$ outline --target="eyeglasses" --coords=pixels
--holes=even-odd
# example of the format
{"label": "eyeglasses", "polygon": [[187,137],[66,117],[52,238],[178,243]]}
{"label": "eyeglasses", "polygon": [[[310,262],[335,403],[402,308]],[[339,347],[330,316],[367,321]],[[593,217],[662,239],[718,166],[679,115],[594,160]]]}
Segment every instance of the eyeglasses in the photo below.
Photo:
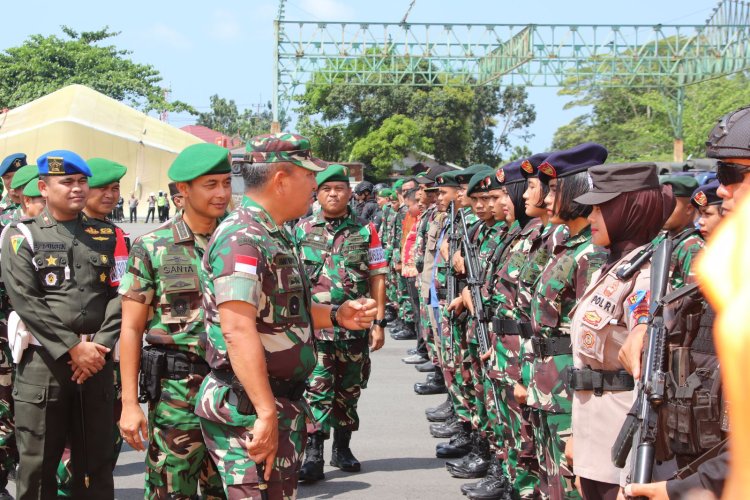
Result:
{"label": "eyeglasses", "polygon": [[717,164],[717,180],[724,186],[741,183],[744,179],[745,174],[750,173],[750,166],[730,162],[718,161]]}

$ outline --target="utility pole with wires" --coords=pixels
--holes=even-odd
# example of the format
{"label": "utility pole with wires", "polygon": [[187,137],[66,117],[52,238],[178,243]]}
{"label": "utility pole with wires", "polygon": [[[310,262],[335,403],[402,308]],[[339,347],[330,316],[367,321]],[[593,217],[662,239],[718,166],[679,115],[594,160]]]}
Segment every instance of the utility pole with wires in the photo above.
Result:
{"label": "utility pole with wires", "polygon": [[405,24],[407,23],[407,19],[416,1],[417,0],[411,0],[410,4],[402,20],[401,19],[401,24]]}

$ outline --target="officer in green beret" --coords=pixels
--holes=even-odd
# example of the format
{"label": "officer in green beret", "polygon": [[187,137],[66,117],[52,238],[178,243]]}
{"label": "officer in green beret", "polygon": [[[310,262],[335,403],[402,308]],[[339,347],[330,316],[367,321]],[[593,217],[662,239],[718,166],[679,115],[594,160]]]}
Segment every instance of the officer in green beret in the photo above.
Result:
{"label": "officer in green beret", "polygon": [[22,192],[25,186],[31,181],[38,178],[38,167],[35,165],[25,165],[13,173],[13,177],[9,184],[9,192],[19,200],[17,205],[10,207],[0,215],[0,224],[4,227],[9,225],[13,222],[18,221],[23,215]]}
{"label": "officer in green beret", "polygon": [[[148,441],[146,461],[145,498],[191,498],[197,495],[199,484],[203,498],[224,498],[221,479],[204,443],[199,418],[194,414],[199,387],[210,370],[206,360],[206,331],[201,303],[203,277],[201,261],[210,237],[225,214],[231,197],[231,164],[228,150],[213,144],[203,143],[186,147],[175,159],[167,173],[184,198],[183,212],[156,229],[134,240],[119,289],[123,302],[123,322],[121,342],[122,399],[121,434],[127,443],[136,450],[145,451],[144,440]],[[138,399],[139,371],[142,379],[141,394],[148,399],[148,421],[141,409]],[[148,346],[141,350],[144,332]]]}
{"label": "officer in green beret", "polygon": [[[92,158],[86,161],[92,173],[89,179],[89,193],[84,210],[84,214],[93,219],[111,222],[110,217],[120,197],[120,180],[127,171],[126,167],[110,160],[99,158]],[[116,464],[122,444],[118,426],[121,410],[120,374],[118,349],[115,348],[113,359],[115,395],[114,418],[113,425],[114,441],[113,468]],[[113,224],[116,238],[114,258],[115,269],[110,278],[111,286],[116,288],[119,284],[128,256],[129,244],[126,240],[126,235],[121,228]],[[72,467],[69,448],[66,448],[58,469],[58,498],[69,498],[73,495],[71,491]],[[23,167],[13,179],[14,184],[27,166]]]}
{"label": "officer in green beret", "polygon": [[36,218],[25,218],[13,224],[2,244],[2,273],[13,308],[30,334],[29,343],[18,364],[13,389],[17,440],[20,460],[17,483],[17,498],[55,498],[57,490],[55,472],[69,436],[74,465],[71,494],[77,498],[112,499],[114,495],[112,448],[98,443],[112,443],[113,385],[112,351],[119,335],[121,323],[120,300],[110,279],[113,268],[115,241],[113,225],[88,217],[82,213],[88,193],[89,166],[81,157],[71,151],[57,150],[42,155],[37,161],[40,176],[39,191],[48,202],[45,208]]}
{"label": "officer in green beret", "polygon": [[333,447],[331,464],[347,472],[360,471],[360,464],[349,449],[352,432],[359,429],[358,400],[368,381],[370,370],[370,350],[379,350],[384,344],[385,276],[388,270],[381,244],[373,223],[355,214],[348,204],[352,195],[346,166],[332,165],[315,177],[318,184],[317,197],[322,209],[318,214],[302,219],[295,227],[294,238],[300,250],[303,265],[311,281],[313,302],[338,305],[345,301],[370,296],[377,302],[378,315],[372,330],[354,330],[338,327],[315,330],[315,344],[318,355],[317,364],[308,381],[306,398],[315,419],[316,431],[308,437],[305,462],[300,472],[300,480],[312,481],[323,479],[323,445],[333,428]]}
{"label": "officer in green beret", "polygon": [[698,182],[694,177],[686,175],[670,175],[660,180],[662,185],[670,185],[676,201],[676,206],[672,214],[665,223],[663,230],[655,239],[653,243],[655,249],[668,236],[673,242],[673,247],[670,284],[673,289],[678,288],[690,283],[694,280],[693,265],[695,257],[705,244],[704,240],[695,225],[697,211],[691,202],[692,195],[698,186]]}
{"label": "officer in green beret", "polygon": [[46,203],[45,200],[42,196],[38,186],[38,176],[25,185],[23,189],[22,206],[24,217],[35,217],[41,213],[44,208]]}

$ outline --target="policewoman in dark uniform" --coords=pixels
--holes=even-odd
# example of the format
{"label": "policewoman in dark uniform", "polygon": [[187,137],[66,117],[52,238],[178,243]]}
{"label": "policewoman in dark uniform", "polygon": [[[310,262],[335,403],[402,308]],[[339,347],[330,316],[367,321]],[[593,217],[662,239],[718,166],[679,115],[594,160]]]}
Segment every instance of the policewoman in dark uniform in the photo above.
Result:
{"label": "policewoman in dark uniform", "polygon": [[18,366],[13,394],[15,406],[16,431],[20,462],[17,484],[17,498],[56,498],[57,484],[55,473],[68,437],[70,441],[73,467],[72,493],[75,498],[110,499],[114,496],[111,445],[100,445],[113,442],[113,366],[110,352],[119,337],[121,312],[119,296],[110,282],[116,238],[113,226],[107,222],[86,217],[83,213],[89,188],[90,168],[81,157],[71,151],[55,150],[38,157],[40,191],[48,206],[34,219],[23,219],[13,226],[3,243],[2,272],[13,307],[33,337]]}
{"label": "policewoman in dark uniform", "polygon": [[[595,274],[572,314],[571,335],[574,367],[570,387],[574,392],[572,414],[573,463],[574,473],[581,478],[581,493],[585,499],[615,499],[627,473],[624,469],[618,469],[611,463],[610,450],[634,400],[634,382],[617,356],[628,338],[645,334],[649,308],[650,266],[647,262],[627,279],[618,279],[617,270],[636,259],[642,250],[653,240],[673,210],[675,203],[669,186],[660,187],[656,165],[652,163],[605,164],[588,170],[594,186],[589,192],[575,199],[577,203],[594,206],[590,216],[592,241],[596,245],[608,248],[610,253],[606,264]],[[603,374],[604,384],[595,384],[594,369]]]}

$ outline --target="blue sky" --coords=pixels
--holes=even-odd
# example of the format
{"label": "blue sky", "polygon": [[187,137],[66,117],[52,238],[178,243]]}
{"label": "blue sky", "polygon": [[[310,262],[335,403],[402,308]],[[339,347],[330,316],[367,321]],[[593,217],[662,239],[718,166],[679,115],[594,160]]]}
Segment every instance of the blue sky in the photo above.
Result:
{"label": "blue sky", "polygon": [[[93,30],[109,25],[112,30],[122,32],[113,42],[120,48],[131,50],[134,61],[155,65],[172,91],[171,98],[186,101],[201,111],[209,110],[209,97],[214,94],[233,100],[242,108],[253,107],[271,99],[273,35],[272,22],[276,15],[279,2],[258,0],[227,0],[220,2],[162,0],[117,2],[76,0],[50,2],[32,0],[25,2],[7,2],[2,6],[6,29],[0,30],[0,49],[21,44],[30,34],[61,34],[60,25],[67,25],[78,31]],[[497,0],[417,0],[408,19],[413,22],[527,24],[703,24],[717,3],[712,0],[631,0],[618,2],[603,0],[529,0],[519,1]],[[291,20],[370,21],[400,22],[411,0],[293,0],[286,3],[286,18]],[[550,145],[555,129],[582,113],[582,109],[562,110],[568,99],[558,96],[555,88],[531,88],[528,95],[537,108],[537,120],[533,127],[534,137],[528,145],[535,151],[544,150]],[[170,123],[179,127],[195,122],[191,116],[171,114]]]}

